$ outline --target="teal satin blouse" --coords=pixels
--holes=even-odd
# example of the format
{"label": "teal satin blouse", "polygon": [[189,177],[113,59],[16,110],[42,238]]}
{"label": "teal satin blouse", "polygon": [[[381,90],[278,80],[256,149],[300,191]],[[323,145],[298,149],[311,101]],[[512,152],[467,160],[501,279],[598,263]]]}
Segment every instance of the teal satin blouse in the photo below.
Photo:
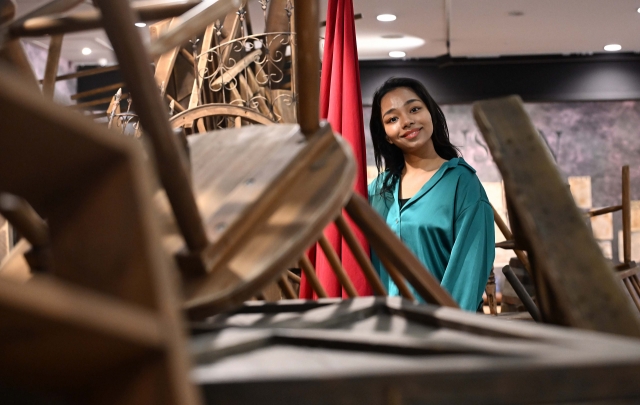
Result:
{"label": "teal satin blouse", "polygon": [[[374,209],[383,217],[391,228],[452,296],[462,309],[475,312],[481,300],[495,256],[495,241],[493,212],[485,192],[473,168],[461,158],[454,158],[444,163],[428,182],[400,209],[399,204],[399,181],[395,184],[393,196],[383,197],[380,193],[383,178],[388,173],[382,173],[369,186],[369,200]],[[390,295],[399,295],[399,291],[380,262],[378,258],[372,250],[372,261]]]}

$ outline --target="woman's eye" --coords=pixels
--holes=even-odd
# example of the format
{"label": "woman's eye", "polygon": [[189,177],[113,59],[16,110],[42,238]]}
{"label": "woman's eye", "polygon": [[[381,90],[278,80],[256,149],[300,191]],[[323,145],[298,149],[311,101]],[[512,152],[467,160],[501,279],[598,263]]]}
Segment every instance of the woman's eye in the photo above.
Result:
{"label": "woman's eye", "polygon": [[386,122],[389,123],[393,123],[397,121],[397,117],[393,117],[391,118]]}
{"label": "woman's eye", "polygon": [[420,110],[420,107],[414,107],[409,111],[414,112],[416,112]]}

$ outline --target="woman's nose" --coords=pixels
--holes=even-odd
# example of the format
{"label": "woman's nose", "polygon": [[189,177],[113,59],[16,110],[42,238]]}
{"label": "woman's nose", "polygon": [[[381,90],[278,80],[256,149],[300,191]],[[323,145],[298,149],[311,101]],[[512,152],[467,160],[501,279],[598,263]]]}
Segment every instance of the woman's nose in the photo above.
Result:
{"label": "woman's nose", "polygon": [[414,124],[413,119],[410,118],[412,117],[403,117],[402,120],[402,124],[403,128],[405,128],[409,127]]}

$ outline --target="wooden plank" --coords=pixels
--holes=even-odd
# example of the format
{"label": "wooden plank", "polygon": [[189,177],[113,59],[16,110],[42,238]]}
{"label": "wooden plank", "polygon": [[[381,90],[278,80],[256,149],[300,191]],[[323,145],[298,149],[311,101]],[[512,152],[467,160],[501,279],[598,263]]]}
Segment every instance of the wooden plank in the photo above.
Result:
{"label": "wooden plank", "polygon": [[[157,85],[161,90],[161,94],[163,97],[172,74],[178,54],[181,48],[179,46],[171,49],[159,56],[156,62],[156,69],[154,75]],[[170,30],[178,24],[178,19],[172,18],[166,30]]]}
{"label": "wooden plank", "polygon": [[[319,68],[320,64],[318,47],[319,41],[319,30],[311,29],[298,29],[296,41],[298,46],[296,65],[298,78],[305,78],[297,83],[299,106],[299,121],[303,134],[310,135],[316,133],[319,123],[319,95],[320,79]],[[318,1],[295,0],[294,5],[296,12],[296,27],[319,27]]]}
{"label": "wooden plank", "polygon": [[120,63],[128,67],[121,72],[132,96],[136,101],[136,109],[139,119],[149,138],[153,147],[157,163],[156,167],[161,181],[166,191],[179,227],[190,251],[200,251],[206,247],[208,243],[191,188],[185,159],[177,147],[174,134],[168,123],[168,114],[149,69],[150,59],[134,24],[136,20],[126,0],[96,0],[104,19],[110,21],[105,27]]}
{"label": "wooden plank", "polygon": [[48,247],[50,243],[49,229],[46,223],[25,200],[8,193],[0,193],[0,214],[9,221],[16,230],[35,247]]}
{"label": "wooden plank", "polygon": [[[474,116],[502,175],[511,206],[509,217],[517,219],[522,229],[521,233],[513,232],[516,242],[530,248],[529,252],[535,259],[534,277],[550,288],[549,306],[540,305],[545,320],[580,328],[640,337],[640,321],[624,296],[598,246],[586,225],[537,131],[529,119],[518,96],[474,103]],[[553,312],[548,311],[552,305]]]}
{"label": "wooden plank", "polygon": [[629,166],[625,165],[622,169],[622,214],[623,248],[623,262],[627,263],[631,262],[631,203],[630,180],[630,175]]}
{"label": "wooden plank", "polygon": [[44,72],[44,78],[42,84],[42,94],[48,99],[53,99],[53,94],[55,90],[56,82],[56,76],[58,72],[58,65],[60,62],[60,53],[62,50],[62,35],[53,35],[49,43],[49,51],[47,54],[47,61]]}
{"label": "wooden plank", "polygon": [[440,284],[411,252],[389,228],[384,221],[361,196],[354,194],[345,207],[350,217],[366,235],[371,246],[382,260],[386,260],[401,273],[427,303],[430,303],[457,308],[458,306],[451,296],[442,288]]}
{"label": "wooden plank", "polygon": [[301,256],[300,262],[300,266],[312,288],[312,289],[316,294],[318,298],[324,298],[328,297],[326,291],[322,285],[318,278],[311,262],[305,254]]}
{"label": "wooden plank", "polygon": [[[202,86],[201,73],[203,77],[207,67],[207,62],[208,58],[206,54],[197,59],[197,74],[195,78],[192,91],[188,105],[187,110],[190,110],[198,106],[200,102],[200,97]],[[203,37],[201,49],[201,53],[204,53],[211,45],[215,29],[213,24],[206,27]],[[195,119],[184,122],[182,126],[186,128],[191,128]]]}
{"label": "wooden plank", "polygon": [[152,57],[166,53],[170,49],[181,46],[189,40],[203,31],[214,21],[221,18],[229,13],[238,9],[242,4],[242,0],[205,0],[182,15],[179,19],[179,24],[174,27],[151,44],[149,48],[149,53]]}
{"label": "wooden plank", "polygon": [[323,234],[318,241],[334,273],[349,297],[352,298],[359,296],[353,284],[346,273],[346,272],[342,266],[340,259],[330,243]]}
{"label": "wooden plank", "polygon": [[253,51],[237,62],[230,69],[226,71],[222,71],[219,77],[217,78],[210,84],[211,88],[215,88],[228,83],[234,79],[238,75],[254,62],[258,61],[262,52],[261,48]]}
{"label": "wooden plank", "polygon": [[282,292],[284,297],[288,299],[296,299],[298,298],[295,292],[287,279],[287,275],[283,274],[279,277],[278,282],[278,284]]}
{"label": "wooden plank", "polygon": [[[9,33],[13,38],[22,37],[37,37],[46,35],[65,34],[102,28],[102,20],[100,12],[95,10],[81,11],[66,15],[58,15],[37,17],[31,18],[20,23],[13,23],[9,28]],[[164,2],[161,4],[149,4],[149,1],[132,2],[131,6],[138,16],[139,21],[150,22],[176,17],[186,12],[195,6],[200,4],[201,0],[179,0],[172,2]]]}
{"label": "wooden plank", "polygon": [[125,83],[121,82],[101,87],[90,90],[84,92],[78,93],[71,95],[71,100],[76,100],[87,97],[119,89],[125,86]]}
{"label": "wooden plank", "polygon": [[[284,303],[276,312],[259,312],[259,304],[252,305],[248,313],[222,315],[216,332],[196,338],[192,347],[198,363],[192,374],[204,390],[206,397],[227,403],[316,403],[319,397],[322,403],[364,403],[378,405],[393,403],[477,403],[482,404],[509,403],[550,404],[560,401],[570,403],[619,403],[640,397],[640,388],[627,378],[640,370],[640,347],[636,341],[599,333],[569,330],[522,322],[509,322],[450,309],[414,304],[397,299],[387,298],[384,304],[381,299],[360,298],[304,310],[304,303],[292,303],[288,312]],[[562,382],[567,379],[581,382],[580,386],[570,386]],[[486,374],[496,376],[497,380],[481,381]],[[287,367],[283,368],[277,359],[287,358]],[[235,316],[245,319],[233,328]],[[281,322],[268,322],[277,317]],[[276,306],[266,304],[270,311]]]}
{"label": "wooden plank", "polygon": [[12,39],[4,42],[0,48],[0,59],[14,66],[18,72],[22,75],[25,85],[35,90],[40,90],[40,86],[38,84],[32,67],[24,51],[24,49],[19,39]]}
{"label": "wooden plank", "polygon": [[382,296],[386,296],[387,292],[371,263],[368,254],[364,250],[344,216],[342,214],[336,219],[335,223],[359,265],[362,271],[372,288],[375,295]]}
{"label": "wooden plank", "polygon": [[[505,239],[509,241],[513,241],[514,237],[509,228],[504,221],[495,208],[492,206],[494,217],[494,221],[505,238]],[[519,249],[514,249],[514,252],[525,268],[529,274],[532,274],[531,269],[528,258],[525,253],[525,252]]]}

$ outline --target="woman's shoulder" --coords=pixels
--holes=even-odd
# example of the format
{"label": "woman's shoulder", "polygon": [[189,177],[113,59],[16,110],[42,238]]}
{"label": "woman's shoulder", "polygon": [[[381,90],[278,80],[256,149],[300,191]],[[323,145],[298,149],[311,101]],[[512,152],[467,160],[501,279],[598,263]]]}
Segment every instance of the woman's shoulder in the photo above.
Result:
{"label": "woman's shoulder", "polygon": [[453,175],[456,181],[457,192],[460,193],[476,195],[479,199],[488,201],[483,187],[476,173],[476,170],[462,158],[455,158],[456,162],[451,162],[455,159],[450,160],[449,162],[451,166],[450,175]]}
{"label": "woman's shoulder", "polygon": [[368,188],[369,195],[370,197],[375,194],[379,194],[383,186],[385,180],[389,174],[388,170],[383,172],[381,172],[369,183]]}

